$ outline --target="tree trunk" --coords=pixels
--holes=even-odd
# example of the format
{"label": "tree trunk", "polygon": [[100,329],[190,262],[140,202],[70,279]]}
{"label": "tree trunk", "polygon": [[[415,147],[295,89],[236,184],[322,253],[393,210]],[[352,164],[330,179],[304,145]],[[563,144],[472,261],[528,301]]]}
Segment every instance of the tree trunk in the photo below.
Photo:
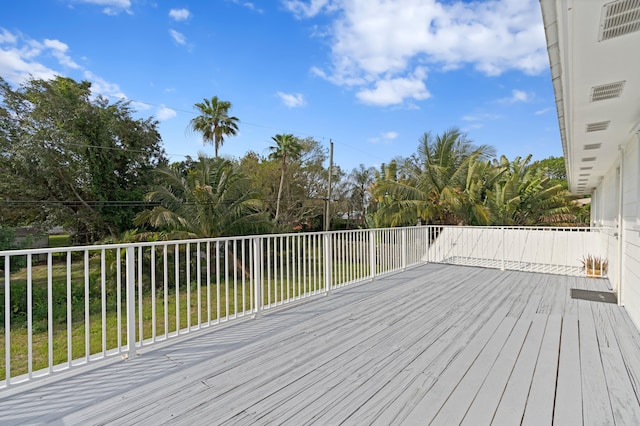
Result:
{"label": "tree trunk", "polygon": [[278,193],[277,198],[276,208],[275,219],[277,221],[279,216],[281,197],[283,189],[283,185],[285,176],[285,166],[283,163],[281,177]]}

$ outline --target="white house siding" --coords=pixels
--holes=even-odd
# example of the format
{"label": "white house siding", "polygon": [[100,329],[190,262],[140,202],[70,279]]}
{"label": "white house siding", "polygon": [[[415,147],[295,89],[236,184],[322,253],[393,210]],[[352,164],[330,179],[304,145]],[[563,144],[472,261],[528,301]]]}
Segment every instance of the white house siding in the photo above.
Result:
{"label": "white house siding", "polygon": [[638,194],[640,190],[640,139],[640,134],[625,146],[623,170],[623,187],[622,220],[623,224],[622,245],[622,300],[629,311],[630,315],[636,326],[640,328],[640,202]]}
{"label": "white house siding", "polygon": [[[619,291],[620,301],[625,306],[636,326],[640,328],[640,176],[640,136],[636,135],[631,137],[621,153],[618,162],[614,164],[603,178],[593,195],[592,222],[595,226],[604,227],[603,236],[618,233],[619,238],[609,238],[603,241],[607,248],[609,263],[609,277],[615,289]],[[622,224],[618,228],[618,205],[622,208],[621,212]],[[621,191],[622,203],[618,198]],[[620,191],[620,181],[623,186]]]}

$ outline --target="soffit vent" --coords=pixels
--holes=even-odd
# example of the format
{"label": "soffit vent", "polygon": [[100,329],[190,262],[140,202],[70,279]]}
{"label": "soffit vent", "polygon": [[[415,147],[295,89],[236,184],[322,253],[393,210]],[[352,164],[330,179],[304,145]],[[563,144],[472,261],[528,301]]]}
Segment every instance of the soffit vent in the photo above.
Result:
{"label": "soffit vent", "polygon": [[596,157],[585,157],[581,159],[583,160],[581,161],[585,162],[589,162],[596,161]]}
{"label": "soffit vent", "polygon": [[593,102],[605,100],[619,97],[621,94],[625,84],[625,81],[618,81],[620,82],[611,83],[593,87],[592,88],[590,101]]}
{"label": "soffit vent", "polygon": [[586,125],[586,132],[592,132],[608,130],[607,129],[610,123],[610,121],[604,121],[600,122],[590,123]]}
{"label": "soffit vent", "polygon": [[620,0],[604,5],[599,34],[599,41],[602,41],[622,36],[635,32],[640,31],[640,0]]}
{"label": "soffit vent", "polygon": [[594,168],[591,166],[587,166],[589,167],[580,167],[580,170],[590,170]]}
{"label": "soffit vent", "polygon": [[586,177],[590,176],[590,173],[583,173],[578,175],[581,177]]}
{"label": "soffit vent", "polygon": [[598,143],[594,144],[585,144],[584,146],[584,150],[591,150],[598,149],[601,147],[601,143]]}

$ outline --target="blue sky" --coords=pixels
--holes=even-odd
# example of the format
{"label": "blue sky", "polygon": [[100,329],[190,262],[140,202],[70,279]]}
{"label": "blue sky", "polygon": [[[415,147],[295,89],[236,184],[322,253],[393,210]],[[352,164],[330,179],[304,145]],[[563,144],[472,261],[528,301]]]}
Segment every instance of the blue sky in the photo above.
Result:
{"label": "blue sky", "polygon": [[511,159],[531,153],[537,159],[562,155],[539,0],[451,1],[421,0],[246,0],[172,1],[138,0],[26,0],[5,2],[0,19],[0,76],[16,85],[29,76],[48,79],[56,74],[92,82],[95,94],[131,100],[141,117],[156,117],[166,151],[173,162],[202,151],[213,155],[212,146],[203,146],[200,137],[187,131],[189,121],[195,116],[194,104],[214,95],[233,104],[231,113],[240,119],[240,134],[225,141],[220,155],[240,157],[249,149],[266,156],[272,135],[289,132],[301,137],[311,136],[327,147],[333,139],[335,163],[348,171],[361,164],[375,167],[396,157],[414,154],[418,138],[428,130],[438,134],[450,126],[459,126],[477,144],[489,144]]}

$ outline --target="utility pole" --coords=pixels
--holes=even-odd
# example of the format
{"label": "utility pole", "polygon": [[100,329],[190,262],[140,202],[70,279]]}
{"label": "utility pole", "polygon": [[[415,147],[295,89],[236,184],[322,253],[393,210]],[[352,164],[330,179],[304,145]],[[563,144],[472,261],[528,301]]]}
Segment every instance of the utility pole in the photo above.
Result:
{"label": "utility pole", "polygon": [[324,230],[327,231],[330,229],[330,209],[331,191],[333,168],[333,143],[330,139],[330,152],[329,167],[328,182],[328,186],[326,204],[325,217]]}

